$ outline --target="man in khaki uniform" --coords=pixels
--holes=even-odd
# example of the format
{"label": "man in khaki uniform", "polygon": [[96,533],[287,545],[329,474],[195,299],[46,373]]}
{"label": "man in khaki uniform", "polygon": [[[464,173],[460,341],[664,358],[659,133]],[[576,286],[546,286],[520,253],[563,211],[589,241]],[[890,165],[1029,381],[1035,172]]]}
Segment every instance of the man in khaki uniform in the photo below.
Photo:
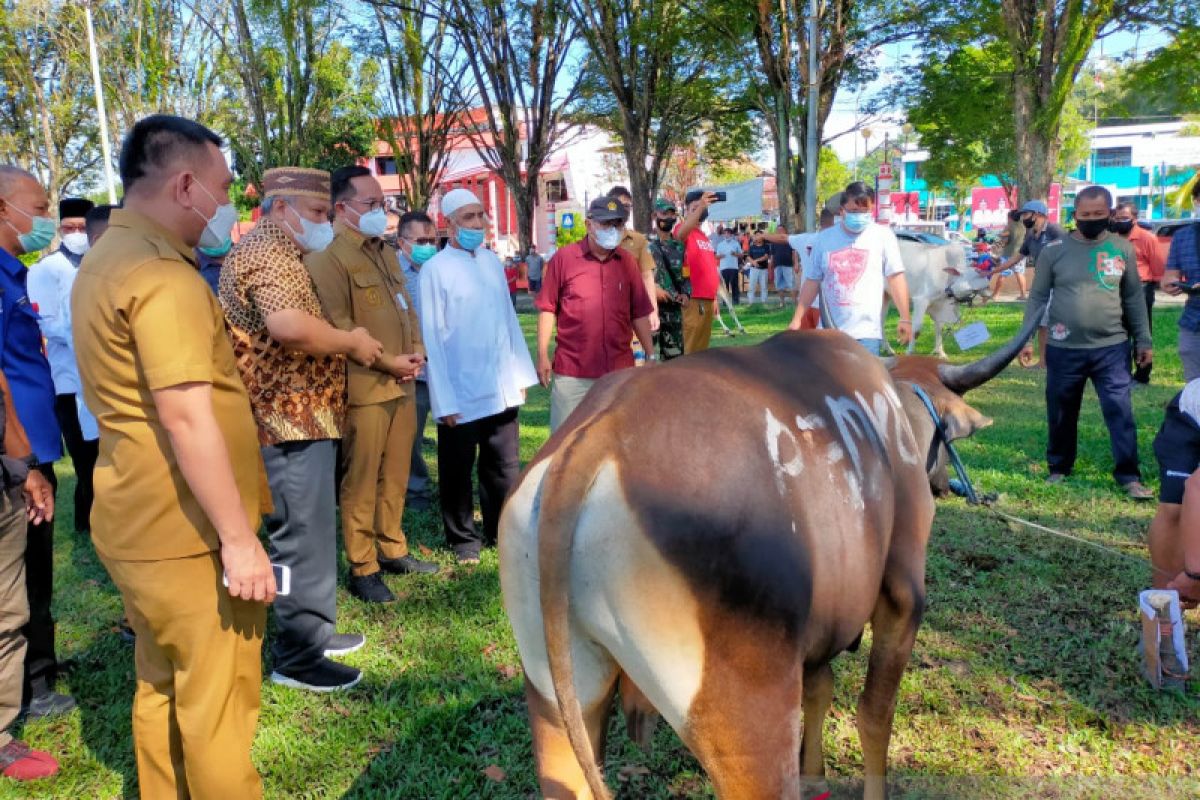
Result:
{"label": "man in khaki uniform", "polygon": [[140,120],[125,138],[120,158],[125,207],[113,212],[107,233],[84,258],[72,297],[73,330],[86,402],[98,419],[100,434],[92,524],[92,541],[122,596],[135,637],[137,687],[133,708],[133,727],[141,795],[145,798],[259,798],[263,788],[250,757],[259,708],[262,636],[276,588],[269,560],[257,537],[263,472],[254,421],[224,328],[220,307],[192,261],[195,246],[227,236],[237,216],[227,198],[232,177],[220,151],[221,139],[202,125],[182,118],[158,115]]}
{"label": "man in khaki uniform", "polygon": [[305,260],[324,309],[335,326],[348,330],[362,326],[383,345],[383,354],[369,367],[350,365],[348,372],[348,411],[341,452],[343,478],[340,490],[344,543],[351,570],[350,587],[354,595],[368,602],[391,602],[396,600],[379,573],[435,573],[438,566],[412,557],[401,525],[416,427],[414,378],[425,363],[418,319],[395,250],[382,240],[387,224],[381,185],[364,166],[338,169],[332,176],[331,197],[336,217],[334,241],[326,250],[309,254]]}
{"label": "man in khaki uniform", "polygon": [[[660,324],[658,308],[656,276],[657,264],[651,251],[647,237],[632,227],[625,229],[620,246],[632,256],[637,264],[653,308],[650,318],[651,331],[658,331]],[[631,219],[633,202],[631,192],[623,186],[614,186],[606,196],[621,203],[625,207],[627,219]]]}

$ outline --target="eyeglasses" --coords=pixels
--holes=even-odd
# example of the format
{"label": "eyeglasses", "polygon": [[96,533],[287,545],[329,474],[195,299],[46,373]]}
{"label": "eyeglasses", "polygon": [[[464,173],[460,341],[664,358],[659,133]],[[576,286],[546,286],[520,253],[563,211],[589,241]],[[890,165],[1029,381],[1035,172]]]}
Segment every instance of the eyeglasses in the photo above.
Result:
{"label": "eyeglasses", "polygon": [[61,234],[86,233],[86,225],[81,223],[77,224],[72,223],[70,224],[62,224],[60,227]]}
{"label": "eyeglasses", "polygon": [[364,204],[369,212],[383,208],[383,201],[374,199],[367,199],[351,198],[345,200],[346,203],[351,203]]}

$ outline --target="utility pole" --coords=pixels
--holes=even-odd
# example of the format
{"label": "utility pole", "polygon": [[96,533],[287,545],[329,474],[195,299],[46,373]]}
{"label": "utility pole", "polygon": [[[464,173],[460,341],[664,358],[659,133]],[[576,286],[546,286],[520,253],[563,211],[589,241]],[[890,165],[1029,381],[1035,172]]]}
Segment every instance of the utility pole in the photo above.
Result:
{"label": "utility pole", "polygon": [[816,229],[817,186],[819,159],[819,143],[817,135],[817,127],[820,80],[818,52],[819,42],[819,12],[818,0],[809,0],[808,29],[808,75],[807,98],[807,122],[805,154],[806,164],[805,176],[806,180],[805,193],[805,230],[812,231]]}
{"label": "utility pole", "polygon": [[85,0],[84,5],[86,29],[89,43],[90,59],[97,113],[99,122],[99,134],[108,195],[110,205],[116,205],[117,199],[111,156],[108,130],[99,62],[94,33],[91,5],[91,0]]}

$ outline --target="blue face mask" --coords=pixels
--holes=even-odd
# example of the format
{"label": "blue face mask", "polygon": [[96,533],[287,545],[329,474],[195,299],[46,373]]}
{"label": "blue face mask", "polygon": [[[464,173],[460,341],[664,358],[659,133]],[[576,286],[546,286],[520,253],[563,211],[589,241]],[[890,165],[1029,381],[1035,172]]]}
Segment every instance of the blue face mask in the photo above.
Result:
{"label": "blue face mask", "polygon": [[869,212],[848,212],[843,215],[843,224],[848,231],[856,233],[863,231],[872,221],[872,214]]}
{"label": "blue face mask", "polygon": [[436,245],[428,244],[414,244],[411,249],[411,260],[418,265],[422,265],[425,263],[437,253],[437,249]]}
{"label": "blue face mask", "polygon": [[220,258],[228,254],[233,244],[231,238],[226,238],[223,244],[215,247],[209,247],[199,246],[197,249],[203,254],[211,258]]}
{"label": "blue face mask", "polygon": [[473,252],[483,244],[485,237],[485,231],[482,229],[458,228],[456,236],[458,243],[463,249]]}
{"label": "blue face mask", "polygon": [[[18,241],[24,253],[36,253],[49,246],[57,232],[57,225],[53,219],[39,216],[35,217],[14,205],[10,203],[8,207],[20,213],[31,220],[31,230],[25,234],[18,233]],[[15,231],[16,227],[6,220],[7,224]]]}

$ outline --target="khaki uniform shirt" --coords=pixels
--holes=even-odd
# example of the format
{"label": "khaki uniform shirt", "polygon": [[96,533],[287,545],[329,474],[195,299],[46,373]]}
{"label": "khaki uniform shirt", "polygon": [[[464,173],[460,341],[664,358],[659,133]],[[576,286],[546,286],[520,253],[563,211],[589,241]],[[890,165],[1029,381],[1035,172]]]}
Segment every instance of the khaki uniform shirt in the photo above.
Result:
{"label": "khaki uniform shirt", "polygon": [[[335,225],[336,237],[327,250],[306,255],[305,260],[325,312],[336,326],[345,330],[363,327],[384,346],[380,362],[390,361],[400,354],[424,354],[419,322],[396,251],[379,238],[369,238],[339,222]],[[370,405],[389,401],[412,391],[412,383],[401,384],[391,374],[352,363],[348,365],[348,397],[350,405]]]}
{"label": "khaki uniform shirt", "polygon": [[648,240],[644,235],[633,229],[627,229],[619,245],[633,256],[638,265],[640,273],[654,272],[657,266],[652,253],[650,252]]}
{"label": "khaki uniform shirt", "polygon": [[91,520],[93,541],[102,557],[117,560],[160,560],[194,556],[219,549],[218,534],[184,479],[151,392],[189,383],[211,384],[213,413],[224,439],[239,496],[228,501],[240,503],[252,529],[256,529],[270,495],[263,493],[263,470],[254,421],[225,330],[221,310],[192,259],[192,248],[146,217],[129,210],[113,210],[109,230],[88,253],[78,273],[72,297],[73,330],[85,399],[100,424],[99,456],[94,473],[95,497]]}
{"label": "khaki uniform shirt", "polygon": [[237,362],[259,429],[260,444],[268,446],[288,441],[312,441],[341,438],[346,406],[346,359],[343,355],[315,356],[286,347],[269,335],[265,319],[277,311],[298,310],[320,319],[325,318],[309,274],[302,261],[302,252],[281,227],[268,218],[262,218],[252,231],[238,242],[225,260],[220,279],[220,298]]}

